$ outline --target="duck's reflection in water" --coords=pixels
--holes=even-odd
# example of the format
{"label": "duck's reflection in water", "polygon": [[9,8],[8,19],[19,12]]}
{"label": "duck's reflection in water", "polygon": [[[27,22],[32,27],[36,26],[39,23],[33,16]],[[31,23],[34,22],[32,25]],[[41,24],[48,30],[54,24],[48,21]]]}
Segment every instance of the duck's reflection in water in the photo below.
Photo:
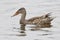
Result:
{"label": "duck's reflection in water", "polygon": [[30,29],[32,31],[37,31],[41,29],[39,27],[35,27]]}
{"label": "duck's reflection in water", "polygon": [[[30,27],[31,29],[29,30],[34,31],[39,31],[39,32],[40,33],[40,31],[45,32],[47,32],[46,34],[42,34],[44,33],[41,34],[39,34],[37,35],[43,36],[48,35],[52,35],[49,33],[48,32],[51,32],[50,30],[43,30],[39,27],[36,26],[32,27],[34,26]],[[13,35],[18,36],[27,36],[26,33],[26,31],[25,26],[20,26],[22,27],[18,28],[19,29],[18,34],[10,34],[11,36],[15,36]],[[16,28],[15,27],[15,29],[16,29]]]}
{"label": "duck's reflection in water", "polygon": [[26,36],[26,33],[25,32],[23,33],[18,34],[20,35],[15,35],[18,36]]}
{"label": "duck's reflection in water", "polygon": [[[25,31],[24,33],[20,33],[20,32],[16,34],[7,34],[8,36],[26,36],[26,35]],[[6,34],[5,34],[5,35],[6,35]]]}
{"label": "duck's reflection in water", "polygon": [[16,31],[12,31],[17,33],[7,34],[9,36],[26,36],[26,32],[23,26],[20,28],[13,27],[15,28],[12,28]]}
{"label": "duck's reflection in water", "polygon": [[[18,31],[18,32],[10,34],[7,34],[7,36],[26,36],[26,35],[25,31]],[[6,34],[5,33],[5,35],[6,35]]]}
{"label": "duck's reflection in water", "polygon": [[15,36],[26,36],[26,34],[24,30],[19,31],[19,34]]}
{"label": "duck's reflection in water", "polygon": [[34,31],[38,31],[36,30],[45,31],[49,31],[47,30],[41,30],[41,28],[51,28],[53,26],[51,25],[48,27],[43,26],[45,27],[39,27],[35,26],[31,27],[31,29],[29,30]]}
{"label": "duck's reflection in water", "polygon": [[[47,30],[50,28],[45,27],[48,29],[44,30],[46,28],[37,27],[33,27],[29,30],[34,31],[38,31],[40,32],[36,35],[41,36],[53,35],[51,30]],[[52,27],[51,25],[50,29]]]}
{"label": "duck's reflection in water", "polygon": [[18,32],[21,34],[18,36],[26,36],[25,29],[25,25],[21,25],[20,30],[22,31]]}

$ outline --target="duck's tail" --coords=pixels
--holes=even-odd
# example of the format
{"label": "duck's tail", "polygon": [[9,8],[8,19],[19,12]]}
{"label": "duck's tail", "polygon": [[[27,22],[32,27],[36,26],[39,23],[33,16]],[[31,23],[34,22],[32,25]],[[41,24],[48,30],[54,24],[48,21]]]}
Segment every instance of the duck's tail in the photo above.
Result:
{"label": "duck's tail", "polygon": [[50,21],[51,21],[57,17],[50,17]]}
{"label": "duck's tail", "polygon": [[50,12],[46,14],[41,16],[41,18],[46,18],[50,17],[52,12]]}

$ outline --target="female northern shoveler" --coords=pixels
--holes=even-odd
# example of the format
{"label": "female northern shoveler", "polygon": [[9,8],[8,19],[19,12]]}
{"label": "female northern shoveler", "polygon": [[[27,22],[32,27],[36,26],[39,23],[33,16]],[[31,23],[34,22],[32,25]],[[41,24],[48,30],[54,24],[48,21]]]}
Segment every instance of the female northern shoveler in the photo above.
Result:
{"label": "female northern shoveler", "polygon": [[25,29],[25,25],[28,24],[36,25],[36,26],[44,28],[45,27],[50,27],[51,23],[51,21],[55,18],[50,17],[50,13],[43,15],[39,17],[34,17],[30,19],[27,20],[25,19],[26,15],[26,9],[25,8],[21,8],[18,10],[17,11],[12,17],[18,15],[18,14],[22,14],[20,21],[21,26],[21,30],[24,30]]}

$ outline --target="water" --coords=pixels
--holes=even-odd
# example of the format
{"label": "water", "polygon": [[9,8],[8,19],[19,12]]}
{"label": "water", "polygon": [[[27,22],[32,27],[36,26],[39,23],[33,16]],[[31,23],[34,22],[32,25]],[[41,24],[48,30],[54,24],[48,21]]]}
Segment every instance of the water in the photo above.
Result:
{"label": "water", "polygon": [[[60,16],[60,0],[38,0],[40,1],[36,0],[0,0],[0,40],[60,40],[60,20],[59,22]],[[26,20],[27,19],[28,19],[35,16],[40,16],[44,14],[49,12],[53,12],[52,15],[52,16],[56,16],[56,18],[52,21],[52,25],[54,25],[50,28],[42,28],[39,30],[32,30],[34,31],[30,30],[31,28],[30,29],[31,26],[30,25],[26,26],[26,31],[24,33],[20,33],[20,29],[19,20],[21,15],[16,16],[12,18],[11,19],[11,15],[13,15],[16,11],[17,10],[22,7],[25,7],[27,12]]]}

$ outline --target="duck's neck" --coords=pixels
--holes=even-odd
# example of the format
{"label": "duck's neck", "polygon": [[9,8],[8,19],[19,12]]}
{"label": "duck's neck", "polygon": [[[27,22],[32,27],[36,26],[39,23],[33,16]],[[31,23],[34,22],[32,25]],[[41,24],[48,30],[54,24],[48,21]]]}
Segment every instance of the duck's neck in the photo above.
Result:
{"label": "duck's neck", "polygon": [[24,24],[25,22],[26,12],[24,12],[21,17],[20,24]]}

